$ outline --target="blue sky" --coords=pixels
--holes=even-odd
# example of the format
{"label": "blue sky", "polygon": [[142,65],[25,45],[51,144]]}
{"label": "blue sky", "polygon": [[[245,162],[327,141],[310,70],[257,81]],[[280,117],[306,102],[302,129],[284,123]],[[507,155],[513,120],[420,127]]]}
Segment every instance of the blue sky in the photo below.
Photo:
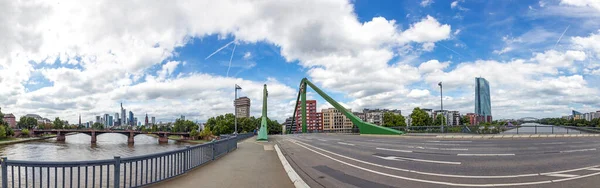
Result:
{"label": "blue sky", "polygon": [[[314,0],[281,2],[277,1],[163,2],[149,2],[142,6],[125,0],[119,4],[75,2],[6,3],[2,10],[20,12],[3,16],[0,21],[0,28],[8,28],[0,36],[6,50],[0,54],[0,87],[0,97],[8,99],[0,102],[4,112],[14,113],[18,116],[33,112],[52,119],[58,116],[75,122],[80,113],[85,120],[92,120],[96,115],[117,113],[120,102],[137,114],[147,113],[161,121],[170,121],[183,114],[195,120],[204,121],[211,116],[232,112],[233,84],[240,84],[243,89],[241,95],[248,95],[253,101],[252,115],[259,116],[262,84],[267,83],[270,91],[269,116],[279,120],[291,115],[299,81],[307,77],[343,104],[354,110],[365,108],[384,108],[401,109],[406,116],[415,107],[439,109],[439,81],[444,82],[444,107],[464,113],[473,112],[474,77],[481,76],[489,80],[492,91],[492,112],[495,118],[554,117],[567,114],[573,109],[584,112],[600,110],[600,103],[598,82],[600,73],[600,4],[594,1],[577,0],[507,1],[463,0],[451,1],[432,0],[414,1]],[[319,100],[319,106],[324,108],[330,106],[312,92],[309,97]],[[100,14],[96,11],[105,9],[112,13]]]}

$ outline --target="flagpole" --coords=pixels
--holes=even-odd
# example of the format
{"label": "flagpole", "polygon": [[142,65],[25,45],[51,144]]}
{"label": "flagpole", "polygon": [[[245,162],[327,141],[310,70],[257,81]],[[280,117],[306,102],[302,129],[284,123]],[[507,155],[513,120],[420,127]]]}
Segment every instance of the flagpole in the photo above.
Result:
{"label": "flagpole", "polygon": [[234,107],[234,115],[235,129],[234,134],[237,134],[237,107],[235,103],[236,103],[237,97],[237,91],[239,86],[236,84],[234,89],[235,91]]}

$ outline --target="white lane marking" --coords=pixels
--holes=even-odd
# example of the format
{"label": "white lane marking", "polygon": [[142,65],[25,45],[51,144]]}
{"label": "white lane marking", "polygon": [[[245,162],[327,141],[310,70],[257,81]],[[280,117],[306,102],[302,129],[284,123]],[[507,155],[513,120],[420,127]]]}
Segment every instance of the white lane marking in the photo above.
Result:
{"label": "white lane marking", "polygon": [[421,149],[438,150],[443,150],[460,151],[468,151],[468,149],[466,148],[436,148],[430,147],[414,146],[407,146],[405,147],[412,148]]}
{"label": "white lane marking", "polygon": [[461,186],[480,187],[503,186],[509,186],[528,185],[541,184],[550,183],[553,181],[543,181],[531,182],[517,183],[495,184],[464,184],[447,182],[435,181],[420,179],[406,177],[395,175],[385,173],[373,170],[355,165],[339,160],[309,148],[300,143],[292,142],[297,145],[306,149],[322,156],[330,159],[337,162],[362,170],[376,174],[401,179],[420,182],[436,184],[454,186]]}
{"label": "white lane marking", "polygon": [[567,142],[550,142],[548,143],[534,143],[534,145],[544,145],[559,144],[564,144]]}
{"label": "white lane marking", "polygon": [[555,174],[559,174],[571,172],[575,171],[586,170],[586,169],[599,167],[600,165],[594,165],[596,166],[592,166],[580,168],[567,170],[559,171],[550,172],[546,173],[540,173],[540,175]]}
{"label": "white lane marking", "polygon": [[328,140],[321,139],[317,139],[320,141],[326,141]]}
{"label": "white lane marking", "polygon": [[598,173],[594,173],[580,176],[569,178],[562,179],[556,180],[552,180],[552,182],[558,182],[571,180],[583,178],[592,176],[599,175],[600,173],[599,171]]}
{"label": "white lane marking", "polygon": [[572,177],[576,177],[579,175],[567,174],[546,174],[545,176],[561,177],[571,178]]}
{"label": "white lane marking", "polygon": [[595,151],[596,149],[597,148],[592,148],[590,149],[584,149],[574,150],[560,151],[560,153],[567,153],[576,152],[591,151]]}
{"label": "white lane marking", "polygon": [[[515,175],[493,176],[477,176],[461,175],[445,174],[431,173],[405,169],[386,166],[369,162],[364,161],[349,157],[342,155],[326,150],[320,148],[315,146],[291,139],[293,140],[292,142],[296,144],[300,143],[305,145],[316,149],[333,155],[365,164],[374,166],[393,170],[413,173],[427,175],[444,177],[467,178],[483,178],[487,179],[504,178],[529,177],[534,176],[539,176],[539,174],[525,174]],[[587,168],[600,166],[600,165],[596,166],[585,167]]]}
{"label": "white lane marking", "polygon": [[389,149],[387,148],[375,148],[378,150],[393,151],[397,152],[412,153],[412,151],[406,150]]}
{"label": "white lane marking", "polygon": [[338,144],[346,145],[351,146],[355,146],[355,145],[350,143],[338,142]]}
{"label": "white lane marking", "polygon": [[515,156],[515,154],[457,154],[457,156]]}
{"label": "white lane marking", "polygon": [[448,164],[459,165],[462,163],[460,162],[440,161],[433,160],[417,159],[413,158],[409,158],[394,156],[382,157],[384,156],[372,155],[375,157],[382,158],[380,159],[393,160],[397,160],[399,159],[404,161],[405,160],[410,161],[425,162],[443,164]]}
{"label": "white lane marking", "polygon": [[438,143],[440,142],[455,143],[470,143],[473,141],[450,141],[442,140],[444,141],[436,140],[430,140],[425,142],[434,142]]}
{"label": "white lane marking", "polygon": [[600,168],[588,168],[585,170],[599,171],[600,171]]}

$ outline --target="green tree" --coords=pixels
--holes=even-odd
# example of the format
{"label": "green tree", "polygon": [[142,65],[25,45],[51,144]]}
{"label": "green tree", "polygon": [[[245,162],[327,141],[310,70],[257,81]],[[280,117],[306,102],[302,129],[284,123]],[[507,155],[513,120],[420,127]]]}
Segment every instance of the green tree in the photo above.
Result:
{"label": "green tree", "polygon": [[383,115],[383,122],[384,122],[383,126],[387,127],[391,127],[406,126],[405,117],[399,114],[395,114],[391,112],[385,112]]}
{"label": "green tree", "polygon": [[0,126],[0,139],[6,138],[7,137],[6,132],[6,127],[4,126]]}
{"label": "green tree", "polygon": [[210,128],[211,127],[206,127],[201,131],[199,136],[204,139],[206,139],[214,134],[212,132]]}
{"label": "green tree", "polygon": [[194,140],[196,140],[199,134],[196,130],[192,130],[190,133],[190,137]]}
{"label": "green tree", "polygon": [[30,133],[31,132],[27,129],[23,129],[21,132],[21,136],[24,137],[28,137]]}
{"label": "green tree", "polygon": [[443,123],[445,125],[447,124],[446,117],[442,114],[438,114],[434,122],[433,121],[433,125],[441,125]]}
{"label": "green tree", "polygon": [[95,122],[92,126],[93,130],[94,129],[100,130],[105,128],[104,127],[101,123],[97,122]]}
{"label": "green tree", "polygon": [[17,124],[18,127],[24,129],[22,128],[33,129],[35,127],[37,127],[38,123],[36,119],[35,118],[22,116]]}
{"label": "green tree", "polygon": [[64,122],[58,117],[56,117],[53,123],[53,129],[61,129],[65,128]]}
{"label": "green tree", "polygon": [[461,119],[460,117],[460,124],[463,125],[469,125],[470,123],[470,117],[465,115],[464,117],[463,115]]}
{"label": "green tree", "polygon": [[424,111],[417,107],[415,108],[414,108],[410,116],[412,120],[412,125],[410,126],[426,126],[431,125],[432,121],[429,115]]}

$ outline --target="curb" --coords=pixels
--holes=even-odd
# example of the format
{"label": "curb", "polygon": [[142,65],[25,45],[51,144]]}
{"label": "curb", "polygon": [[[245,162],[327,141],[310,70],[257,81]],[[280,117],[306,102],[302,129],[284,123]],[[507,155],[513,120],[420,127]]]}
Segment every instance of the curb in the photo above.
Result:
{"label": "curb", "polygon": [[508,134],[504,135],[477,135],[469,136],[471,135],[466,136],[456,135],[438,135],[434,138],[451,139],[502,139],[523,138],[559,138],[580,137],[600,137],[600,134],[520,134],[522,135],[514,134],[516,135],[511,134]]}
{"label": "curb", "polygon": [[275,145],[275,149],[280,160],[288,176],[296,188],[310,188],[300,177],[294,170],[283,155],[278,145],[276,143]]}

